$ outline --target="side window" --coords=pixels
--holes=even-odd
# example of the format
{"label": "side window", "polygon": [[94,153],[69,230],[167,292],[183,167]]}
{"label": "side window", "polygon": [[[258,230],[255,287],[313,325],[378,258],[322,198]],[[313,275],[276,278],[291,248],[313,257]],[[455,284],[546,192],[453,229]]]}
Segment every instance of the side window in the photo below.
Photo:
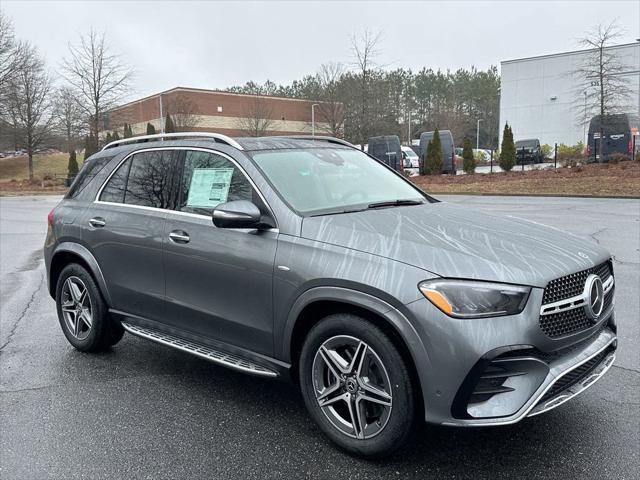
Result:
{"label": "side window", "polygon": [[107,202],[122,203],[124,202],[124,195],[128,173],[131,163],[131,157],[122,163],[110,178],[104,187],[100,196],[99,200]]}
{"label": "side window", "polygon": [[210,215],[212,211],[218,204],[237,200],[255,201],[260,208],[261,206],[249,181],[233,162],[222,156],[214,153],[198,151],[187,151],[185,156],[178,205],[176,210],[180,211],[205,215]]}
{"label": "side window", "polygon": [[173,173],[176,166],[176,152],[168,150],[161,150],[138,153],[132,157],[124,195],[124,203],[128,204],[158,208],[174,208],[174,189],[172,183],[174,177]]}

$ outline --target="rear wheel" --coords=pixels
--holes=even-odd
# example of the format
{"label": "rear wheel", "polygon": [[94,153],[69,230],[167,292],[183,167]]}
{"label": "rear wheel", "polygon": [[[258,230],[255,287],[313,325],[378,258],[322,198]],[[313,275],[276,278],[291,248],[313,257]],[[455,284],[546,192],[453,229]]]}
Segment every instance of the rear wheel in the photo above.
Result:
{"label": "rear wheel", "polygon": [[375,325],[362,318],[348,314],[335,314],[324,319],[310,331],[304,343],[300,360],[300,382],[305,403],[311,415],[326,435],[343,449],[359,455],[370,457],[387,455],[403,445],[411,435],[415,422],[416,402],[411,378],[402,356],[387,335]]}
{"label": "rear wheel", "polygon": [[74,263],[66,266],[59,275],[56,287],[56,300],[59,322],[68,341],[78,350],[89,352],[104,350],[117,343],[122,338],[124,331],[122,325],[111,319],[101,294],[92,276],[83,266]]}

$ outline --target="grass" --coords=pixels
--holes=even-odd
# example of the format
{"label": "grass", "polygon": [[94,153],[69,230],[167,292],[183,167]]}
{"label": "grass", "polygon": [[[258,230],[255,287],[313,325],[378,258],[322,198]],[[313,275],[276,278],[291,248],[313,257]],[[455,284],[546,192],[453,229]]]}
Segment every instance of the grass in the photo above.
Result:
{"label": "grass", "polygon": [[449,176],[424,176],[411,178],[415,183],[429,193],[455,193],[543,195],[572,195],[640,197],[640,162],[627,161],[616,164],[594,164],[568,168],[525,171],[515,171],[503,173]]}
{"label": "grass", "polygon": [[[63,178],[67,176],[68,153],[55,153],[57,154],[35,155],[33,160],[34,168],[34,176],[37,179],[42,179],[48,176]],[[0,159],[0,182],[7,182],[13,180],[18,181],[28,179],[28,160],[27,156],[22,156],[18,157],[10,157]],[[79,167],[82,163],[82,155],[77,156]]]}

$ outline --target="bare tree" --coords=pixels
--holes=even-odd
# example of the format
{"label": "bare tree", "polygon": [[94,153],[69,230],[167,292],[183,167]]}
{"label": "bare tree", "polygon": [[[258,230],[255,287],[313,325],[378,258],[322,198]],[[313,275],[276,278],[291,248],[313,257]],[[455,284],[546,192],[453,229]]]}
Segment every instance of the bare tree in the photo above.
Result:
{"label": "bare tree", "polygon": [[363,149],[368,139],[371,128],[372,119],[370,118],[369,107],[371,96],[370,79],[372,71],[378,67],[376,60],[380,53],[378,45],[380,43],[382,32],[373,33],[366,29],[361,35],[352,37],[352,47],[353,61],[352,65],[358,75],[359,85],[358,125],[359,139]]}
{"label": "bare tree", "polygon": [[333,63],[322,64],[319,71],[316,76],[320,87],[322,103],[318,104],[318,108],[319,118],[324,121],[325,125],[320,124],[319,129],[327,132],[336,137],[342,137],[344,134],[344,106],[341,100],[341,96],[340,81],[344,72],[344,67],[341,63]]}
{"label": "bare tree", "polygon": [[10,76],[16,72],[20,59],[21,44],[16,42],[14,34],[13,26],[10,20],[0,11],[0,93],[7,86]]}
{"label": "bare tree", "polygon": [[55,95],[54,117],[58,132],[65,137],[68,152],[75,150],[78,137],[82,134],[85,126],[86,116],[76,100],[74,90],[67,86],[63,86],[58,89]]}
{"label": "bare tree", "polygon": [[186,96],[187,95],[179,94],[168,100],[166,108],[167,113],[171,115],[175,128],[175,132],[186,132],[191,131],[198,126],[200,120],[197,111],[197,105]]}
{"label": "bare tree", "polygon": [[614,114],[625,113],[630,109],[629,101],[632,91],[630,87],[630,78],[624,74],[631,68],[622,62],[615,51],[609,48],[624,34],[614,21],[613,22],[607,25],[600,24],[579,40],[580,45],[590,50],[585,54],[584,61],[573,73],[581,83],[576,92],[575,106],[579,124],[587,123],[593,115],[600,115],[600,140],[598,144],[598,158],[603,159],[604,132],[606,127],[608,117]]}
{"label": "bare tree", "polygon": [[51,80],[44,63],[34,46],[25,44],[22,50],[22,54],[16,70],[9,78],[6,98],[9,112],[16,131],[20,132],[21,142],[27,150],[29,179],[33,180],[33,156],[36,150],[51,133],[53,125],[53,117],[51,113],[50,93],[51,89]]}
{"label": "bare tree", "polygon": [[134,71],[121,61],[120,56],[113,54],[104,34],[100,34],[91,29],[88,35],[81,37],[79,44],[75,45],[69,44],[69,57],[63,63],[63,75],[72,86],[76,92],[78,104],[89,120],[89,126],[90,136],[97,142],[100,129],[100,122],[104,114],[117,105],[128,92]]}
{"label": "bare tree", "polygon": [[264,136],[270,130],[274,123],[273,118],[273,111],[266,98],[256,92],[248,102],[243,110],[242,116],[237,119],[237,128],[241,130],[245,135],[255,137]]}

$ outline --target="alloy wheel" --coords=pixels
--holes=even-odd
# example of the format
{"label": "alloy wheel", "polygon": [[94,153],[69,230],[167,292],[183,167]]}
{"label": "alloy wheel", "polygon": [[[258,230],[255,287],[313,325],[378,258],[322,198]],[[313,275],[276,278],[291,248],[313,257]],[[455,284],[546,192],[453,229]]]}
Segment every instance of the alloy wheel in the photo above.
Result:
{"label": "alloy wheel", "polygon": [[317,402],[324,414],[334,427],[347,436],[359,439],[367,439],[375,436],[384,429],[389,419],[393,404],[391,385],[387,371],[382,361],[375,351],[365,342],[352,336],[340,335],[328,339],[318,349],[314,358],[312,369],[312,380]]}
{"label": "alloy wheel", "polygon": [[90,333],[93,319],[93,312],[91,300],[87,287],[83,281],[77,276],[69,276],[63,285],[61,297],[61,308],[65,323],[70,334],[75,338],[79,340],[85,340]]}

